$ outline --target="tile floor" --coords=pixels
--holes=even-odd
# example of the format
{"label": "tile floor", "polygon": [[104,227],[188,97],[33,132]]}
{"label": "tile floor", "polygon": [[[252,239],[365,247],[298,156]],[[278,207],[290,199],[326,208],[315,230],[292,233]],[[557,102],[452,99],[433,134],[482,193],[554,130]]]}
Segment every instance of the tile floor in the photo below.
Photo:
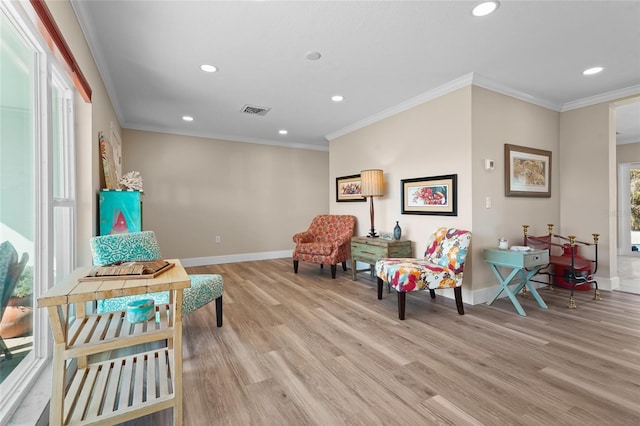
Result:
{"label": "tile floor", "polygon": [[620,278],[620,288],[617,290],[631,293],[640,294],[640,256],[618,256],[618,275]]}

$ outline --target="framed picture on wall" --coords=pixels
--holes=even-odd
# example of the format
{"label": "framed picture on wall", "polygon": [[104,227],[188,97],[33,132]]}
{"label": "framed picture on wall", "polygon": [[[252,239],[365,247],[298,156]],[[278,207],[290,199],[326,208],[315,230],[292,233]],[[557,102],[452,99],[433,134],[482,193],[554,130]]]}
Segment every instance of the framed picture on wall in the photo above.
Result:
{"label": "framed picture on wall", "polygon": [[361,196],[361,178],[360,174],[340,177],[336,177],[336,202],[351,202],[366,201],[366,197]]}
{"label": "framed picture on wall", "polygon": [[552,152],[548,151],[520,146],[505,144],[504,148],[505,164],[505,196],[510,197],[551,197],[551,170]]}
{"label": "framed picture on wall", "polygon": [[435,215],[448,216],[457,216],[457,174],[436,176],[401,180],[402,203],[401,210],[401,214]]}

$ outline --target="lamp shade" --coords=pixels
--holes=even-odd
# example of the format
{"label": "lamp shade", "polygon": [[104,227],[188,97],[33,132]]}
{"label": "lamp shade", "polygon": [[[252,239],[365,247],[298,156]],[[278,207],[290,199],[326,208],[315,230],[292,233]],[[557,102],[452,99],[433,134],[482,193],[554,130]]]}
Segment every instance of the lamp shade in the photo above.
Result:
{"label": "lamp shade", "polygon": [[384,186],[383,171],[379,169],[371,169],[367,170],[361,170],[361,195],[366,196],[384,196]]}

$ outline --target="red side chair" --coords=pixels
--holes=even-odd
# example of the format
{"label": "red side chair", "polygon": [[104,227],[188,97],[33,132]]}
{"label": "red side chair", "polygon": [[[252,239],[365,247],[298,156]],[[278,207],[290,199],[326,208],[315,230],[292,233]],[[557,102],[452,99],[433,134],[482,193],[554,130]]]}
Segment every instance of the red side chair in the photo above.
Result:
{"label": "red side chair", "polygon": [[[598,244],[599,234],[593,233],[593,243],[578,241],[574,235],[564,236],[553,233],[553,224],[547,224],[549,234],[538,236],[532,236],[528,234],[529,225],[523,225],[524,245],[541,250],[549,250],[549,265],[541,270],[537,275],[546,275],[549,287],[556,286],[567,288],[571,290],[568,308],[576,309],[574,290],[590,290],[592,283],[595,287],[593,299],[597,301],[601,299],[597,282],[594,277],[598,266]],[[594,255],[594,260],[586,259],[580,255],[579,250],[580,245],[584,248],[591,247]],[[534,282],[544,282],[533,279]]]}
{"label": "red side chair", "polygon": [[297,233],[292,237],[296,245],[292,255],[293,259],[294,273],[298,272],[299,261],[320,264],[321,268],[326,264],[331,266],[331,275],[334,280],[336,276],[336,264],[342,263],[343,270],[347,271],[346,262],[350,257],[350,240],[354,233],[356,220],[355,216],[347,215],[318,215],[312,221],[307,231]]}

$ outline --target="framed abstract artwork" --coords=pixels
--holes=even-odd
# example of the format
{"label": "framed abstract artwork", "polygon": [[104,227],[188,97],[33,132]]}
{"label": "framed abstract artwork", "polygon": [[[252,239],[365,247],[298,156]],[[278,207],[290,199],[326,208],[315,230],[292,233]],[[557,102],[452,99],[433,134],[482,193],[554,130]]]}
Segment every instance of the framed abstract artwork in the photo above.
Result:
{"label": "framed abstract artwork", "polygon": [[457,174],[436,176],[401,180],[402,205],[401,210],[402,214],[432,215],[451,216],[457,216]]}
{"label": "framed abstract artwork", "polygon": [[505,196],[510,197],[551,197],[551,170],[552,152],[548,151],[520,146],[505,144],[504,148],[505,164]]}
{"label": "framed abstract artwork", "polygon": [[361,178],[360,174],[340,177],[336,177],[336,202],[353,202],[366,201],[366,197],[361,196]]}

